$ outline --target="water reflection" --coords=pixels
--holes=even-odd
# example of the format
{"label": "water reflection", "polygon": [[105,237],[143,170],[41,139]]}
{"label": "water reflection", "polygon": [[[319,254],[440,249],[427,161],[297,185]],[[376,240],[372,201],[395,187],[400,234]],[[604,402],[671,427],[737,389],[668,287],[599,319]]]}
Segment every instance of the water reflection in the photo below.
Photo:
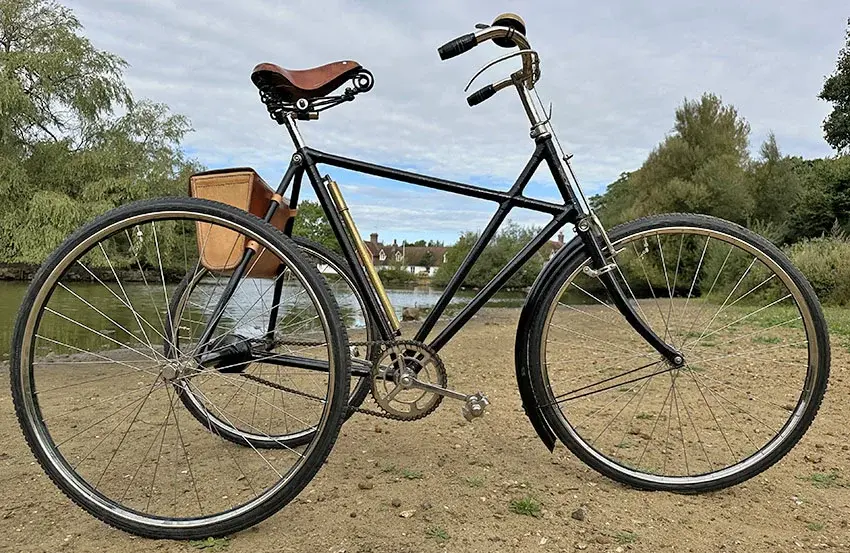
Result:
{"label": "water reflection", "polygon": [[[101,351],[117,348],[117,343],[139,346],[146,341],[145,335],[163,331],[166,314],[164,308],[164,293],[147,301],[136,301],[135,298],[146,298],[151,291],[143,285],[129,283],[124,285],[126,293],[133,301],[133,306],[143,318],[158,329],[137,322],[132,312],[121,303],[122,291],[114,284],[74,282],[67,291],[58,287],[48,304],[57,314],[47,313],[41,328],[49,333],[49,339],[89,351]],[[271,302],[270,281],[257,279],[247,282],[237,290],[238,301],[229,303],[222,319],[223,328],[234,328],[236,333],[246,336],[258,336],[267,331],[267,315]],[[0,360],[8,360],[13,323],[28,283],[22,282],[0,282]],[[399,318],[404,307],[431,308],[442,294],[442,289],[420,286],[408,288],[386,290]],[[209,313],[215,304],[220,288],[202,282],[198,285],[201,301],[193,302],[181,326],[191,334],[199,335],[198,323],[204,319],[203,313]],[[341,282],[331,286],[347,328],[362,328],[364,323],[357,300]],[[491,301],[491,305],[518,306],[524,297],[523,293],[501,292]],[[282,324],[302,325],[306,330],[312,327],[305,314],[289,308]],[[46,341],[40,341],[41,353],[72,353],[77,350]],[[451,301],[455,309],[469,301],[475,293],[471,291],[462,291]],[[169,298],[176,287],[169,285],[167,291]],[[102,334],[98,334],[80,326],[84,325]],[[107,320],[104,315],[112,319],[115,324]]]}

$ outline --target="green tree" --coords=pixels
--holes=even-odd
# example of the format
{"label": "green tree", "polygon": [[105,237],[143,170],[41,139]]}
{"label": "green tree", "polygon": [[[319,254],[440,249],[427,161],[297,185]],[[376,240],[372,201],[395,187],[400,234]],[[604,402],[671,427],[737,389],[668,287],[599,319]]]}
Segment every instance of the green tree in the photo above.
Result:
{"label": "green tree", "polygon": [[673,132],[651,152],[641,168],[630,173],[623,173],[604,195],[592,198],[606,225],[613,225],[648,214],[672,211],[685,211],[705,213],[744,223],[752,210],[753,201],[745,184],[745,167],[748,161],[748,146],[749,126],[733,106],[723,104],[720,98],[712,94],[705,94],[698,100],[686,100],[676,111]]}
{"label": "green tree", "polygon": [[432,252],[428,249],[423,255],[421,259],[421,263],[426,269],[430,269],[430,268],[434,263],[434,256]]}
{"label": "green tree", "polygon": [[[481,287],[487,284],[497,272],[509,262],[512,257],[536,235],[538,229],[523,226],[509,221],[484,250],[464,281],[464,285],[470,287]],[[441,286],[445,285],[455,273],[480,235],[473,232],[464,232],[456,243],[446,251],[446,261],[438,270],[433,280],[434,284]],[[517,288],[531,286],[545,263],[546,257],[539,251],[506,283],[506,287]]]}
{"label": "green tree", "polygon": [[749,217],[751,221],[773,226],[779,238],[785,238],[788,233],[789,219],[797,203],[802,188],[797,166],[799,160],[782,155],[774,135],[770,134],[760,150],[760,159],[753,162],[748,172],[747,179],[753,201],[753,207]]}
{"label": "green tree", "polygon": [[805,238],[813,238],[831,234],[836,224],[842,231],[850,233],[850,156],[841,156],[833,159],[796,160],[795,172],[800,181],[801,192],[789,219],[789,236],[793,242]]}
{"label": "green tree", "polygon": [[189,175],[200,167],[183,157],[178,143],[190,129],[187,119],[169,113],[165,105],[134,101],[121,76],[126,63],[115,55],[96,49],[81,33],[81,25],[70,10],[50,0],[0,0],[0,206],[0,261],[38,262],[81,223],[106,210],[129,201],[155,196],[185,194]]}
{"label": "green tree", "polygon": [[833,107],[832,111],[823,122],[824,135],[827,142],[840,153],[850,153],[850,19],[848,19],[848,28],[846,32],[846,42],[844,47],[840,50],[835,71],[832,75],[826,78],[819,98],[831,103]]}
{"label": "green tree", "polygon": [[341,252],[341,249],[335,236],[325,216],[324,210],[318,202],[309,200],[301,200],[298,204],[293,233],[296,236],[301,236],[319,243],[336,252]]}

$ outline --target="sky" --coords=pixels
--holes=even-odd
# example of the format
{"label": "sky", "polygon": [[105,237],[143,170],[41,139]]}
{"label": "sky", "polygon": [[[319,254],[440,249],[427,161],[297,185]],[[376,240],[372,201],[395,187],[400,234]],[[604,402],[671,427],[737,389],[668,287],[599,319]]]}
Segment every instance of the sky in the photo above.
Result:
{"label": "sky", "polygon": [[[292,69],[308,68],[339,60],[353,59],[375,74],[374,90],[322,114],[320,120],[300,124],[308,145],[337,154],[498,189],[508,189],[533,151],[527,120],[514,90],[508,89],[475,108],[468,107],[462,87],[487,62],[508,52],[489,42],[448,61],[440,61],[435,48],[505,11],[517,12],[526,20],[530,45],[540,53],[542,76],[537,88],[545,102],[554,104],[552,123],[588,196],[599,193],[622,172],[637,169],[652,149],[672,130],[674,111],[683,101],[711,91],[735,106],[750,124],[753,153],[772,131],[784,153],[818,158],[833,153],[822,138],[821,124],[830,106],[817,98],[825,77],[833,72],[850,13],[846,0],[716,0],[709,3],[678,0],[582,2],[569,0],[544,1],[254,0],[67,0],[94,46],[119,55],[130,64],[124,75],[136,98],[164,103],[190,119],[193,130],[182,143],[186,153],[207,167],[252,166],[274,187],[291,157],[292,145],[284,130],[270,119],[249,77],[257,63],[270,62]],[[483,229],[497,205],[323,166],[341,186],[363,236],[378,231],[382,241],[436,239],[452,243],[462,231]],[[557,189],[543,166],[527,189],[527,195],[557,201]],[[493,67],[474,85],[474,89],[507,76],[519,66],[516,60]],[[545,224],[549,217],[518,210],[510,217],[521,224]]]}

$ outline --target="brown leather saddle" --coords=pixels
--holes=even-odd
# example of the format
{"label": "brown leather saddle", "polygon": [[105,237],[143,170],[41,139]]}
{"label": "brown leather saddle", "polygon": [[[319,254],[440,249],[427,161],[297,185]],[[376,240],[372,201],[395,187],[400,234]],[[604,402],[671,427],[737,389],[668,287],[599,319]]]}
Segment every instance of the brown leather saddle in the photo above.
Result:
{"label": "brown leather saddle", "polygon": [[302,99],[311,100],[328,95],[361,70],[361,65],[354,61],[348,60],[330,63],[319,67],[303,70],[289,70],[270,63],[263,63],[256,66],[251,75],[252,82],[261,90],[271,89],[284,100],[293,102]]}

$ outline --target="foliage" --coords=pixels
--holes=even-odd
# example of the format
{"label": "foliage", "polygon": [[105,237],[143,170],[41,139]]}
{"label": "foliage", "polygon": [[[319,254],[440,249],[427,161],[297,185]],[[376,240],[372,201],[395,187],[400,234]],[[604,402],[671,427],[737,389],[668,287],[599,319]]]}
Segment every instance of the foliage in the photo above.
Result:
{"label": "foliage", "polygon": [[327,220],[322,207],[318,202],[309,200],[300,200],[297,207],[297,213],[293,229],[293,235],[304,237],[321,244],[335,252],[342,252],[339,244]]}
{"label": "foliage", "polygon": [[839,53],[835,72],[830,76],[826,78],[819,98],[832,104],[833,110],[823,122],[824,135],[827,142],[840,153],[850,153],[850,19],[848,19],[848,26],[845,45]]}
{"label": "foliage", "polygon": [[836,224],[845,232],[850,232],[850,155],[834,158],[807,160],[795,160],[795,171],[800,180],[801,192],[789,217],[788,241],[817,237],[829,233]]}
{"label": "foliage", "polygon": [[802,241],[792,245],[786,251],[793,264],[804,273],[822,302],[837,305],[850,305],[850,240],[837,228],[831,235]]}
{"label": "foliage", "polygon": [[802,478],[811,483],[813,487],[824,488],[829,488],[835,486],[842,485],[838,482],[841,475],[836,470],[826,473],[814,472]]}
{"label": "foliage", "polygon": [[436,526],[430,526],[425,529],[425,534],[427,538],[435,539],[437,542],[441,543],[449,540],[450,536],[446,530],[440,527]]}
{"label": "foliage", "polygon": [[40,262],[60,241],[82,223],[111,208],[137,199],[167,195],[185,195],[189,175],[200,167],[183,157],[179,143],[190,128],[187,119],[169,113],[165,106],[145,101],[134,101],[121,76],[126,63],[117,56],[98,50],[80,34],[81,25],[70,10],[50,0],[20,0],[0,2],[0,206],[0,262]]}
{"label": "foliage", "polygon": [[433,266],[435,259],[434,255],[432,251],[428,250],[423,255],[420,261],[423,267],[430,269]]}
{"label": "foliage", "polygon": [[747,169],[745,178],[752,201],[752,209],[747,215],[747,219],[752,222],[758,222],[766,226],[776,226],[772,233],[776,239],[783,239],[787,233],[787,223],[802,188],[801,176],[796,170],[798,160],[782,156],[774,134],[770,133],[760,150],[761,157],[759,161],[751,163]]}
{"label": "foliage", "polygon": [[416,281],[416,276],[410,272],[405,270],[399,265],[395,265],[379,270],[378,272],[380,279],[385,286],[406,286]]}
{"label": "foliage", "polygon": [[673,132],[653,150],[641,168],[631,173],[623,173],[604,195],[594,197],[592,201],[606,224],[615,225],[637,217],[659,212],[680,211],[707,213],[742,223],[746,221],[753,203],[745,185],[744,167],[748,161],[748,142],[749,126],[732,105],[724,105],[719,97],[705,93],[699,101],[686,100],[676,112]]}
{"label": "foliage", "polygon": [[427,240],[421,239],[414,242],[403,241],[403,245],[409,246],[422,247],[442,247],[445,245],[443,241],[435,240]]}
{"label": "foliage", "polygon": [[[525,245],[536,235],[537,229],[521,226],[510,221],[493,239],[473,266],[464,282],[465,286],[480,288],[487,284],[513,257]],[[448,249],[445,262],[438,270],[433,280],[434,285],[444,286],[457,271],[460,265],[475,243],[480,235],[474,232],[465,232],[460,237],[457,243]],[[531,286],[542,268],[546,260],[545,254],[541,250],[519,270],[507,283],[507,287],[518,288]]]}
{"label": "foliage", "polygon": [[616,533],[614,537],[617,542],[622,545],[634,543],[638,538],[637,534],[631,531],[627,530],[621,530]]}
{"label": "foliage", "polygon": [[509,510],[516,514],[538,518],[541,516],[542,508],[539,502],[530,496],[524,498],[511,500],[509,504]]}
{"label": "foliage", "polygon": [[415,480],[423,478],[423,473],[419,471],[411,469],[401,469],[401,474],[403,478],[410,480]]}
{"label": "foliage", "polygon": [[602,194],[591,199],[605,224],[611,226],[645,215],[674,211],[681,211],[711,214],[766,232],[773,241],[784,244],[828,234],[836,220],[844,231],[850,231],[850,156],[810,160],[783,155],[773,134],[761,145],[759,158],[750,160],[746,150],[749,128],[733,106],[723,105],[718,97],[706,93],[699,102],[687,101],[677,110],[673,133],[654,149],[640,168],[630,173],[624,173]]}

